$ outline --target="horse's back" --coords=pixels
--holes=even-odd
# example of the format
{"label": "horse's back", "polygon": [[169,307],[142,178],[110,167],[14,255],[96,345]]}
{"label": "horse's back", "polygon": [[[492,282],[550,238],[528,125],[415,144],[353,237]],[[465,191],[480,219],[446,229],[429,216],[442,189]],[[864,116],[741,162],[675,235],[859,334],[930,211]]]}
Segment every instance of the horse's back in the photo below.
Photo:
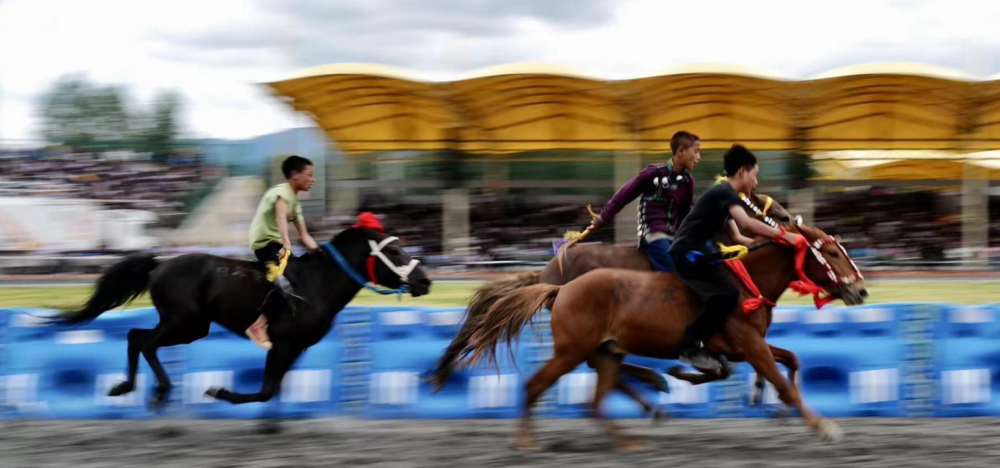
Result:
{"label": "horse's back", "polygon": [[540,274],[540,282],[547,284],[564,285],[590,271],[601,268],[618,268],[636,270],[653,270],[645,252],[629,244],[613,244],[593,243],[591,244],[579,244],[565,251],[562,257],[562,265],[560,269],[560,260],[558,256],[549,261]]}

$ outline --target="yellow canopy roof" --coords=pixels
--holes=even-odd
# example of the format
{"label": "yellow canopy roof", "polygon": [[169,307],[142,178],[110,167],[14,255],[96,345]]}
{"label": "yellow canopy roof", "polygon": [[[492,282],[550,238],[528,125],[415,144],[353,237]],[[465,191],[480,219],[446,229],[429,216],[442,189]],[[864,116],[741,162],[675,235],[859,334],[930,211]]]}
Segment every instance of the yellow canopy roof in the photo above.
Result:
{"label": "yellow canopy roof", "polygon": [[964,154],[936,151],[844,151],[814,155],[814,168],[817,173],[816,180],[960,180],[968,176],[979,178],[996,179],[1000,178],[1000,152],[991,152]]}
{"label": "yellow canopy roof", "polygon": [[758,150],[801,150],[809,152],[874,149],[929,149],[963,151],[1000,149],[1000,81],[975,81],[960,72],[917,64],[866,64],[824,73],[805,81],[790,81],[765,71],[727,65],[703,64],[675,67],[647,77],[625,80],[609,80],[551,64],[518,63],[492,67],[454,76],[431,76],[408,70],[372,64],[335,64],[303,70],[284,80],[265,83],[275,95],[309,115],[343,151],[354,154],[379,151],[456,149],[483,154],[562,149],[669,152],[669,136],[681,129],[700,135],[703,148],[727,148],[736,141]]}

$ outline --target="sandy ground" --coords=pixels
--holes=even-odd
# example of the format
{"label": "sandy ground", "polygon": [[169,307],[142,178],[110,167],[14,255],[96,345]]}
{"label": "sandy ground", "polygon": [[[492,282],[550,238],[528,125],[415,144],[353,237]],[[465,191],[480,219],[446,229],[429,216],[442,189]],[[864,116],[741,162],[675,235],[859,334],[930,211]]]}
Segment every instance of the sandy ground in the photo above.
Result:
{"label": "sandy ground", "polygon": [[259,421],[158,420],[154,421],[10,421],[0,422],[0,467],[300,467],[365,466],[408,467],[556,467],[579,466],[612,467],[806,467],[847,466],[936,467],[995,466],[1000,457],[1000,418],[922,420],[902,419],[851,419],[837,420],[848,436],[838,444],[823,443],[796,420],[671,420],[655,426],[644,420],[618,421],[628,432],[652,446],[645,452],[616,453],[596,424],[585,420],[541,420],[537,425],[542,451],[528,454],[513,451],[508,444],[512,426],[511,420],[441,421],[373,421],[342,418],[283,422],[284,432],[274,435],[259,434]]}

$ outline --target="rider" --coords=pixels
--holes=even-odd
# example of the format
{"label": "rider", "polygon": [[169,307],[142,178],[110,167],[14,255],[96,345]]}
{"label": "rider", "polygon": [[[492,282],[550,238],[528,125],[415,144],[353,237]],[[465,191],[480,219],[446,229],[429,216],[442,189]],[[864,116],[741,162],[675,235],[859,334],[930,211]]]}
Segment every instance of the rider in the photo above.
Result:
{"label": "rider", "polygon": [[620,188],[605,205],[600,215],[592,221],[589,230],[595,230],[616,215],[625,206],[641,194],[638,218],[639,247],[645,251],[650,260],[654,270],[662,272],[674,272],[674,265],[668,251],[682,221],[692,209],[695,183],[692,172],[700,159],[700,140],[698,136],[685,131],[679,131],[671,137],[672,159],[664,164],[651,164]]}
{"label": "rider", "polygon": [[757,184],[758,165],[756,156],[743,146],[738,144],[732,146],[724,155],[725,180],[707,190],[698,200],[690,214],[682,222],[673,244],[669,250],[679,277],[702,301],[702,311],[686,331],[682,342],[680,355],[681,361],[702,369],[721,368],[721,363],[709,354],[704,347],[704,341],[719,329],[735,308],[739,295],[737,287],[717,266],[709,262],[699,260],[714,252],[709,243],[715,234],[728,225],[730,218],[741,228],[753,234],[773,238],[781,236],[794,245],[797,234],[781,231],[751,217],[744,211],[738,192],[751,193]]}
{"label": "rider", "polygon": [[[279,265],[286,252],[290,254],[292,246],[289,237],[289,221],[295,224],[301,243],[311,250],[318,249],[318,245],[308,232],[304,220],[297,192],[310,190],[315,181],[312,161],[294,154],[282,161],[281,169],[287,182],[276,185],[265,192],[258,206],[250,228],[249,238],[251,247],[257,259],[267,267],[267,280],[272,283],[279,282],[280,272]],[[246,334],[257,344],[265,349],[270,349],[272,345],[267,332],[267,314],[275,311],[277,303],[269,300],[261,308],[262,312],[257,321],[246,330]],[[275,287],[276,294],[270,296],[281,298],[282,292]]]}

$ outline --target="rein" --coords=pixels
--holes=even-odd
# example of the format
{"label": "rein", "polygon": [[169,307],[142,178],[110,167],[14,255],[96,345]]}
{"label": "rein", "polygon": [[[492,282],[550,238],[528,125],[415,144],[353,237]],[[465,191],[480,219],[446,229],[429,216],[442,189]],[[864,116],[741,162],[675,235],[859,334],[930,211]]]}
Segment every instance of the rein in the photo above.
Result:
{"label": "rein", "polygon": [[375,253],[374,251],[369,258],[368,267],[372,281],[367,281],[352,268],[336,248],[329,242],[324,242],[321,246],[348,276],[357,284],[369,290],[382,295],[387,295],[398,294],[400,302],[403,294],[409,292],[409,288],[406,284],[399,288],[393,289],[383,289],[379,288],[375,279],[373,262]]}

